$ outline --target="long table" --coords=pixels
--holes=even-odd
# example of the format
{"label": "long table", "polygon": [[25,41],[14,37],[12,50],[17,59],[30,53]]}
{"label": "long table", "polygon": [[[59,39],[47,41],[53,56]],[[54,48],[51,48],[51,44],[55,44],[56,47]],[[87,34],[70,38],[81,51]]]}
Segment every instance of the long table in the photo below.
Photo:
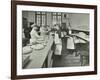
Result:
{"label": "long table", "polygon": [[70,36],[76,36],[76,37],[81,39],[87,42],[89,42],[89,37],[84,37],[77,34],[70,34]]}
{"label": "long table", "polygon": [[41,68],[46,60],[48,56],[50,51],[51,51],[51,48],[53,44],[53,37],[51,35],[48,40],[47,45],[45,46],[46,47],[40,50],[33,50],[30,56],[30,61],[25,68],[26,69],[37,68]]}

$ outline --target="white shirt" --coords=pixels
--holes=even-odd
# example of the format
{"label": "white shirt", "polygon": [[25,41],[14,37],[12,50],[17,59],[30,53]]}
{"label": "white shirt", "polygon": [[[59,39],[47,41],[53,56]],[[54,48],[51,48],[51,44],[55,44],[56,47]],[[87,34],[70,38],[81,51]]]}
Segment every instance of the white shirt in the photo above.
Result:
{"label": "white shirt", "polygon": [[36,43],[37,39],[40,38],[40,37],[34,29],[34,27],[30,33],[31,36],[30,43]]}
{"label": "white shirt", "polygon": [[41,27],[40,30],[42,36],[44,36],[46,33],[45,28],[43,27]]}

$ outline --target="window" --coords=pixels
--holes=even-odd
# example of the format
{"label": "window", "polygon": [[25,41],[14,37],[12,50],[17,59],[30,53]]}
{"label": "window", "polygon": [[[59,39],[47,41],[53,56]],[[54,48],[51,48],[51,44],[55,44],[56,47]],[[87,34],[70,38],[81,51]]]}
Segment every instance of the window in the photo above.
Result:
{"label": "window", "polygon": [[54,13],[56,12],[52,13],[52,18],[53,24],[56,24],[57,23],[61,25],[62,21],[62,13]]}
{"label": "window", "polygon": [[47,24],[47,19],[46,12],[36,12],[36,23],[38,26],[42,26]]}

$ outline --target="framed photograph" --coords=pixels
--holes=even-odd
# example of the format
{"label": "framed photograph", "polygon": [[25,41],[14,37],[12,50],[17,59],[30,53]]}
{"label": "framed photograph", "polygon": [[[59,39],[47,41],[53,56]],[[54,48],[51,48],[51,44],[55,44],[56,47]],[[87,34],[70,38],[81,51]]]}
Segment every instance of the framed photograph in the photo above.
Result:
{"label": "framed photograph", "polygon": [[40,2],[26,1],[11,1],[11,76],[12,80],[19,79],[41,78],[48,77],[54,77],[69,76],[84,75],[88,75],[97,74],[97,6],[95,5],[72,4],[54,3]]}

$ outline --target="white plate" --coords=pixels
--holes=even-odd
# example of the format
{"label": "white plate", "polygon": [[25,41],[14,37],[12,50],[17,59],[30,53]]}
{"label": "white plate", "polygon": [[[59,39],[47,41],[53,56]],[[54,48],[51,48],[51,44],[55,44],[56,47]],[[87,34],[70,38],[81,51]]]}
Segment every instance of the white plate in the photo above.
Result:
{"label": "white plate", "polygon": [[33,45],[30,47],[36,50],[39,50],[44,48],[44,45],[42,44],[35,44],[37,45]]}

